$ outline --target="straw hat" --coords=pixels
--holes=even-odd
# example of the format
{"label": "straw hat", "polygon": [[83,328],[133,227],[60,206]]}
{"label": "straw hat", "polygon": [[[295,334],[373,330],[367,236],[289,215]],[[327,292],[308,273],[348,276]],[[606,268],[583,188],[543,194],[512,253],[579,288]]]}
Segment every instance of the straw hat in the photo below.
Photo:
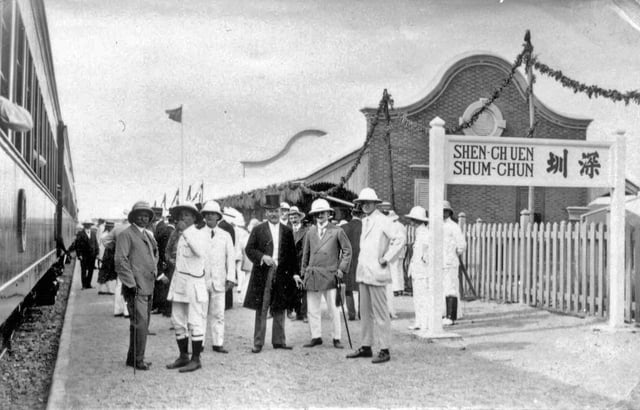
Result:
{"label": "straw hat", "polygon": [[301,212],[297,206],[292,206],[289,210],[289,215],[295,214],[299,215],[301,219],[305,217],[305,213]]}

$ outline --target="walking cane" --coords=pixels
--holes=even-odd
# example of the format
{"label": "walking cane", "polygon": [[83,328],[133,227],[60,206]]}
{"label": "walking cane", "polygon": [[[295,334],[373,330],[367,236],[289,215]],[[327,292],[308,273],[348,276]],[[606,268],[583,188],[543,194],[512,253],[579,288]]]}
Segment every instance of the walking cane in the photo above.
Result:
{"label": "walking cane", "polygon": [[133,304],[132,302],[133,308],[133,312],[129,312],[130,315],[133,315],[133,325],[134,323],[133,332],[133,372],[135,378],[136,372],[137,363],[136,350],[136,346],[137,342],[136,338],[137,320],[137,316],[135,307],[137,291],[137,285],[134,292]]}
{"label": "walking cane", "polygon": [[336,277],[337,295],[340,301],[340,304],[347,333],[350,349],[353,349],[352,343],[348,326],[346,314],[345,315],[344,302],[342,296],[341,288],[343,285],[341,281],[338,277]]}

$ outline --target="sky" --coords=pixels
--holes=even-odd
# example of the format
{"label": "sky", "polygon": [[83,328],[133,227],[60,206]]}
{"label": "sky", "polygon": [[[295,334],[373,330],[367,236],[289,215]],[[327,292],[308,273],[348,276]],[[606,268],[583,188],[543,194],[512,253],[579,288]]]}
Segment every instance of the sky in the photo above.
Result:
{"label": "sky", "polygon": [[[161,201],[166,192],[169,202],[182,181],[194,191],[204,182],[206,200],[302,177],[360,147],[366,136],[366,121],[359,109],[376,106],[385,87],[392,95],[398,108],[423,98],[439,80],[439,75],[460,56],[472,52],[488,52],[512,61],[520,51],[525,30],[531,29],[535,55],[543,62],[580,81],[621,90],[640,89],[640,2],[636,0],[553,1],[495,0],[304,1],[129,0],[58,0],[46,3],[54,66],[63,120],[67,124],[75,174],[80,218],[118,218],[138,200]],[[608,139],[616,129],[627,131],[627,177],[640,184],[640,107],[579,95],[539,75],[533,92],[547,107],[569,116],[593,119],[587,139]],[[293,135],[308,128],[326,131],[326,136],[306,136],[295,143],[285,157],[261,169],[248,169],[244,177],[240,161],[266,159],[278,153]],[[169,120],[164,111],[183,105],[183,124]],[[184,179],[181,165],[184,154]]]}

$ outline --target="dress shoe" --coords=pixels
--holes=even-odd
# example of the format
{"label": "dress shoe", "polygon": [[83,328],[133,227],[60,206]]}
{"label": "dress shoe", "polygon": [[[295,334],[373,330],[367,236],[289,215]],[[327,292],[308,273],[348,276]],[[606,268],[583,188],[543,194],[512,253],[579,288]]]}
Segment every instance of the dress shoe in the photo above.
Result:
{"label": "dress shoe", "polygon": [[144,370],[142,371],[150,370],[151,362],[147,362],[142,361],[135,363],[135,366],[134,365],[134,364],[130,362],[127,363],[127,366],[132,367],[136,367],[134,368],[137,370]]}
{"label": "dress shoe", "polygon": [[333,339],[333,344],[334,348],[341,349],[345,348],[344,347],[341,343],[339,339]]}
{"label": "dress shoe", "polygon": [[302,347],[309,348],[313,347],[317,345],[322,345],[322,339],[320,338],[312,338],[310,342],[306,344],[302,345],[304,346]]}
{"label": "dress shoe", "polygon": [[346,358],[350,359],[353,358],[358,358],[362,357],[366,358],[370,358],[373,356],[372,351],[370,347],[360,347],[359,349],[352,353],[347,355]]}
{"label": "dress shoe", "polygon": [[118,313],[120,314],[114,314],[114,317],[122,317],[125,315],[122,313]]}
{"label": "dress shoe", "polygon": [[291,320],[295,320],[296,318],[296,313],[294,312],[288,312],[287,314],[287,318]]}
{"label": "dress shoe", "polygon": [[192,358],[187,365],[179,369],[180,374],[181,373],[192,372],[196,370],[202,368],[201,363],[199,358]]}
{"label": "dress shoe", "polygon": [[251,351],[253,353],[260,353],[262,349],[262,346],[254,346]]}
{"label": "dress shoe", "polygon": [[273,348],[276,349],[292,350],[294,348],[285,344],[273,344]]}
{"label": "dress shoe", "polygon": [[378,356],[372,360],[372,364],[373,362],[374,364],[386,362],[390,360],[390,354],[388,351],[382,350],[378,353]]}
{"label": "dress shoe", "polygon": [[[133,367],[133,361],[127,360],[126,362],[126,366],[131,367]],[[138,364],[142,363],[148,366],[151,366],[152,364],[152,362],[148,362],[144,361],[143,362],[139,362]]]}
{"label": "dress shoe", "polygon": [[181,368],[189,364],[190,360],[188,354],[184,353],[186,354],[181,354],[179,358],[174,361],[173,363],[166,365],[167,370],[168,369],[174,369]]}
{"label": "dress shoe", "polygon": [[411,325],[407,327],[409,328],[407,329],[415,331],[416,330],[420,330],[420,326],[413,324],[415,325]]}
{"label": "dress shoe", "polygon": [[229,352],[222,346],[218,346],[214,345],[213,344],[212,349],[214,352],[223,353],[225,354]]}
{"label": "dress shoe", "polygon": [[445,326],[449,326],[453,325],[453,321],[451,319],[447,318],[443,318],[442,320],[442,324]]}

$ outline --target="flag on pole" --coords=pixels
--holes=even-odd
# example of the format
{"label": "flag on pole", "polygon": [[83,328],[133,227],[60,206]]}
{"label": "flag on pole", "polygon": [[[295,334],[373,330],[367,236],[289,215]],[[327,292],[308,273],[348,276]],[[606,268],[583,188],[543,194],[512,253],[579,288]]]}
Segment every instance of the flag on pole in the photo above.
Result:
{"label": "flag on pole", "polygon": [[163,198],[163,199],[160,204],[163,209],[166,209],[166,203],[167,197],[165,192]]}
{"label": "flag on pole", "polygon": [[188,190],[186,196],[186,201],[190,201],[192,200],[191,195],[191,185],[189,185]]}
{"label": "flag on pole", "polygon": [[204,186],[203,182],[202,182],[199,188],[199,190],[197,194],[196,193],[196,197],[199,197],[199,202],[202,203],[203,203],[203,192]]}
{"label": "flag on pole", "polygon": [[170,205],[170,207],[174,206],[179,204],[179,193],[180,189],[178,188],[172,201]]}
{"label": "flag on pole", "polygon": [[165,111],[168,115],[170,119],[177,122],[182,123],[182,105],[178,108],[165,110]]}
{"label": "flag on pole", "polygon": [[153,207],[157,207],[157,200],[154,200],[154,204]]}

